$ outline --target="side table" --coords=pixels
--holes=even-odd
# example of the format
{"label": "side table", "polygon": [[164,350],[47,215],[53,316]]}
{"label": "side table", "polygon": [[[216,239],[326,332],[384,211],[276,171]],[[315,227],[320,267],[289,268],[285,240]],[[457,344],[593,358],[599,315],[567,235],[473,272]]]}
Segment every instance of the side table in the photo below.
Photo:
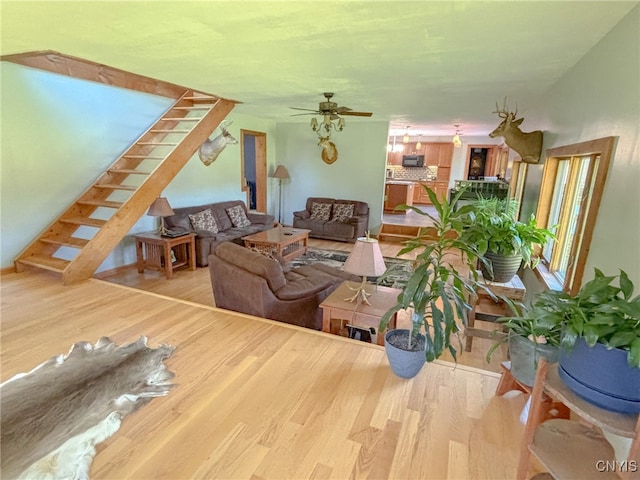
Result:
{"label": "side table", "polygon": [[[496,302],[482,289],[477,289],[475,294],[470,300],[471,309],[468,314],[468,318],[467,327],[465,331],[466,338],[465,351],[471,352],[473,337],[499,339],[500,334],[492,334],[493,332],[475,327],[475,320],[494,321],[499,317],[511,315],[511,311],[507,304],[501,301]],[[518,275],[515,275],[509,282],[503,283],[494,282],[484,279],[481,273],[478,271],[478,282],[487,287],[494,295],[504,297],[516,302],[523,301],[527,290]]]}
{"label": "side table", "polygon": [[[353,291],[349,289],[349,282],[356,288],[358,283],[345,281],[320,304],[323,311],[322,332],[337,333],[342,329],[344,323],[349,323],[359,327],[374,327],[377,333],[377,345],[384,345],[384,332],[379,332],[378,329],[380,320],[384,313],[396,304],[396,300],[400,290],[395,288],[371,285],[367,285],[367,290],[372,293],[368,298],[371,304],[350,302],[345,300],[353,295]],[[389,329],[396,328],[397,313],[392,318],[389,324]],[[335,329],[334,320],[339,322],[339,326]]]}
{"label": "side table", "polygon": [[[135,235],[137,260],[137,268],[139,273],[143,273],[145,269],[149,269],[164,272],[167,279],[172,277],[174,270],[187,266],[191,270],[195,270],[195,233],[189,233],[182,236],[170,238],[162,236],[154,232],[146,232]],[[172,252],[175,257],[172,259]]]}

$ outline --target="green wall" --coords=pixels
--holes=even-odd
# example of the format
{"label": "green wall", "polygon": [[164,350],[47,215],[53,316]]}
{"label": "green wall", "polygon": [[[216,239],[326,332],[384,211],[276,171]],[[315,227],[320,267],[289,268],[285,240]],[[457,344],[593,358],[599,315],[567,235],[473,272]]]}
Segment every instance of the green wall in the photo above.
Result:
{"label": "green wall", "polygon": [[[1,199],[0,268],[10,267],[18,254],[85,190],[131,144],[174,102],[170,99],[75,79],[1,61],[1,86],[2,102],[0,131],[1,137]],[[225,200],[246,198],[240,184],[240,145],[228,145],[211,166],[205,167],[195,155],[163,192],[174,207]],[[239,140],[241,128],[267,133],[267,159],[275,159],[274,123],[241,115],[233,112],[226,118],[235,122],[228,128]],[[114,250],[97,271],[135,262],[135,250],[130,234]],[[144,215],[132,229],[131,233],[154,229],[157,221]]]}
{"label": "green wall", "polygon": [[[640,28],[640,7],[637,6],[561,79],[554,85],[527,119],[527,125],[534,125],[544,131],[544,149],[610,136],[618,137],[602,200],[586,265],[584,283],[592,278],[594,266],[609,274],[617,274],[619,268],[624,269],[640,289]],[[541,181],[543,166],[529,166],[523,209],[524,214],[535,212]]]}

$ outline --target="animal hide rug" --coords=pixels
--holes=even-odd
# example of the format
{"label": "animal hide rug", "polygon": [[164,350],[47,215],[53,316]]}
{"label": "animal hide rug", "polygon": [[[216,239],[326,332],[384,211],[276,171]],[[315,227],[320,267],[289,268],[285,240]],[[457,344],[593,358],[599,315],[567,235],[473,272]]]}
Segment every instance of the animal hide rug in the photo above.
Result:
{"label": "animal hide rug", "polygon": [[19,374],[0,385],[1,429],[0,447],[2,452],[0,466],[3,479],[15,478],[26,479],[80,479],[89,478],[90,465],[95,454],[95,446],[117,431],[123,418],[155,397],[167,395],[171,386],[169,381],[173,376],[162,362],[172,354],[174,347],[165,344],[155,349],[147,347],[147,338],[143,336],[137,342],[118,347],[108,337],[103,337],[94,345],[88,342],[80,342],[73,345],[68,354],[51,358],[28,373]]}

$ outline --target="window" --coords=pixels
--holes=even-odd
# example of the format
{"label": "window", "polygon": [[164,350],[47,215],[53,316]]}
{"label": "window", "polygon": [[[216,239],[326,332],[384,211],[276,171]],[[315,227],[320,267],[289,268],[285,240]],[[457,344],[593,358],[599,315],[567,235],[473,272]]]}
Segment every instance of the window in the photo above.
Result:
{"label": "window", "polygon": [[614,136],[547,150],[539,201],[536,216],[541,227],[550,228],[557,225],[555,232],[557,238],[544,245],[541,252],[545,281],[552,288],[556,286],[572,294],[576,293],[581,285],[587,256],[605,183],[614,144]]}

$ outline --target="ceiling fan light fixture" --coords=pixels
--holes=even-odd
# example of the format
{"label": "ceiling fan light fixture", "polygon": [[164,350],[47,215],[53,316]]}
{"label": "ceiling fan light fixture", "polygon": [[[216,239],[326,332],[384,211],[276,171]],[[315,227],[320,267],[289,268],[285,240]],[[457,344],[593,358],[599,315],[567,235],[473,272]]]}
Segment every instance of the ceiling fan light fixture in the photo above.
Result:
{"label": "ceiling fan light fixture", "polygon": [[315,132],[319,129],[317,120],[314,116],[311,120],[310,125],[313,131]]}

